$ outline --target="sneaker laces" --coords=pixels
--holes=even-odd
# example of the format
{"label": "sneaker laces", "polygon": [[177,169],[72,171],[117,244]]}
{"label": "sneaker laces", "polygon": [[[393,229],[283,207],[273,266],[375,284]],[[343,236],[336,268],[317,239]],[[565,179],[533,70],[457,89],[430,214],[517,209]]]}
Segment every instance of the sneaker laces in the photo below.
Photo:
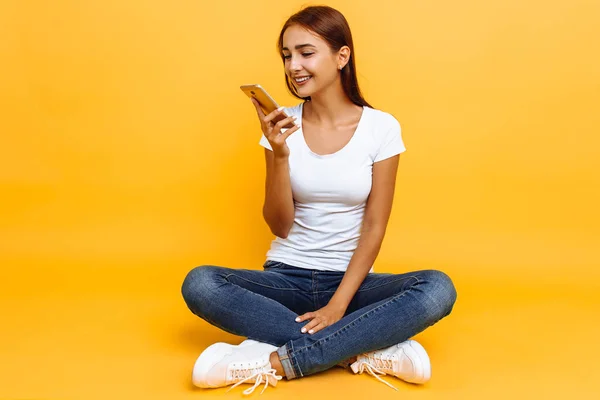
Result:
{"label": "sneaker laces", "polygon": [[249,395],[264,381],[265,385],[260,394],[264,392],[269,384],[276,386],[278,380],[282,380],[282,376],[277,375],[275,368],[267,369],[263,366],[257,367],[247,365],[232,369],[232,379],[235,380],[242,379],[227,390],[227,392],[239,385],[245,382],[255,379],[255,383],[253,387],[244,390],[243,394]]}
{"label": "sneaker laces", "polygon": [[380,376],[387,375],[382,369],[385,369],[389,371],[393,371],[393,361],[391,356],[379,355],[375,357],[370,355],[364,360],[357,361],[358,365],[357,366],[358,373],[361,374],[366,370],[369,374],[375,377],[376,379],[392,388],[398,392],[398,389],[386,381],[380,378]]}

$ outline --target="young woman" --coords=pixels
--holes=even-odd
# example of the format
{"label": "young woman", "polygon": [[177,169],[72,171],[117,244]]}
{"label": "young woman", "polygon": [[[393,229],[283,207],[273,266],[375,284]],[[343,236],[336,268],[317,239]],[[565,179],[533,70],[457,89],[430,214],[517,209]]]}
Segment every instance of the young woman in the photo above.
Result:
{"label": "young woman", "polygon": [[[226,331],[249,339],[238,345],[217,343],[208,347],[197,360],[192,374],[194,385],[205,388],[254,383],[245,393],[251,393],[259,384],[274,385],[284,377],[294,379],[326,370],[337,365],[349,368],[355,373],[367,371],[386,384],[379,376],[389,374],[411,383],[425,383],[431,376],[431,367],[427,353],[421,345],[410,338],[451,313],[457,294],[451,280],[445,273],[435,270],[424,270],[399,274],[373,273],[373,265],[381,246],[391,210],[400,153],[405,151],[399,123],[391,114],[373,108],[364,100],[358,87],[352,38],[347,21],[337,10],[324,6],[310,6],[290,17],[281,30],[278,43],[289,91],[304,102],[265,115],[253,98],[263,134],[259,144],[265,147],[266,169],[266,188],[263,215],[275,238],[272,242],[262,271],[210,266],[195,267],[185,278],[181,293],[193,314]],[[271,122],[282,111],[289,117],[277,123]],[[296,126],[282,129],[291,120]]]}

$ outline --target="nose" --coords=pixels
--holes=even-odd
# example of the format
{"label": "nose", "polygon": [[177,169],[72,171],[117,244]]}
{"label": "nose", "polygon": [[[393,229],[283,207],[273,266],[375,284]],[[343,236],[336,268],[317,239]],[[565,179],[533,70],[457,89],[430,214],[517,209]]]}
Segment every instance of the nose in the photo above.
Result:
{"label": "nose", "polygon": [[299,64],[298,58],[292,56],[290,60],[290,64],[289,67],[290,71],[297,71],[301,69],[300,66],[300,62]]}

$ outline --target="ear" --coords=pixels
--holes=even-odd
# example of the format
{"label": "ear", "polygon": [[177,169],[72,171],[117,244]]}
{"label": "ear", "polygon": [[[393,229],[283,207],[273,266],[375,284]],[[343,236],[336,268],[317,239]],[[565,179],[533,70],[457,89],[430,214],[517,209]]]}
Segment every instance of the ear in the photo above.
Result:
{"label": "ear", "polygon": [[350,48],[347,46],[342,46],[338,52],[338,66],[340,66],[345,67],[349,60],[351,52]]}

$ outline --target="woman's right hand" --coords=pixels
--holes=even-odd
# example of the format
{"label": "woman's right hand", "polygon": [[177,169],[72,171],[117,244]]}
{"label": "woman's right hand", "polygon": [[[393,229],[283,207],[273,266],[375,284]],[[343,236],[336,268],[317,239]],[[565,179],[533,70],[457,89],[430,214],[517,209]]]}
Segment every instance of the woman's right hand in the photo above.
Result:
{"label": "woman's right hand", "polygon": [[[296,117],[293,116],[283,119],[276,123],[271,122],[274,118],[283,113],[283,109],[279,110],[275,110],[267,115],[265,115],[257,101],[253,98],[250,98],[256,109],[261,124],[261,128],[263,133],[269,142],[272,148],[275,157],[288,157],[290,152],[285,140],[300,128],[295,122]],[[295,126],[286,130],[285,132],[281,132],[282,127],[291,122],[294,122]]]}

